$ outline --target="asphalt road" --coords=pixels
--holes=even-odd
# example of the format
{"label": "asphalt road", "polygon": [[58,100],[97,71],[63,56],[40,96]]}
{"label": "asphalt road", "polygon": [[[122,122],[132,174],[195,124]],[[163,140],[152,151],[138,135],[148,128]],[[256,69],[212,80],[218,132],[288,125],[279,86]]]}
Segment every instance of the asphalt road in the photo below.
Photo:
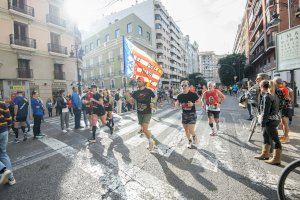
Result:
{"label": "asphalt road", "polygon": [[198,111],[198,118],[196,126],[196,131],[201,143],[193,149],[187,149],[187,144],[181,124],[181,112],[167,105],[156,112],[151,122],[150,129],[157,141],[157,148],[152,154],[146,149],[147,143],[145,137],[139,137],[136,113],[130,113],[120,116],[115,115],[117,129],[112,137],[106,128],[97,132],[97,143],[89,145],[87,141],[91,134],[88,130],[73,131],[63,134],[60,130],[59,120],[57,117],[46,119],[42,126],[43,133],[47,135],[43,140],[29,140],[15,145],[11,134],[9,141],[8,152],[12,161],[17,184],[13,186],[0,186],[0,200],[16,200],[77,199],[199,199],[277,199],[276,192],[276,187],[279,175],[286,164],[300,157],[300,141],[293,141],[289,144],[284,145],[283,160],[282,166],[271,166],[261,161],[256,160],[252,157],[259,152],[262,138],[261,133],[255,133],[251,143],[247,142],[249,121],[245,120],[248,116],[246,110],[238,108],[236,100],[229,96],[222,107],[221,116],[221,129],[223,133],[215,137],[209,136],[210,131],[205,113]]}

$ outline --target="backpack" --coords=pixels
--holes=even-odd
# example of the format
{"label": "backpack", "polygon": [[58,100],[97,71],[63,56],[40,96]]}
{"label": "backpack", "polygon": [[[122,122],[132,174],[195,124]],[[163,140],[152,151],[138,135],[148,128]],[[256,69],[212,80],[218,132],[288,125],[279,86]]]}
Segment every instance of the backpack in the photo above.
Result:
{"label": "backpack", "polygon": [[275,93],[279,100],[279,110],[282,110],[288,108],[289,102],[285,97],[283,93],[280,89],[276,89],[275,92]]}

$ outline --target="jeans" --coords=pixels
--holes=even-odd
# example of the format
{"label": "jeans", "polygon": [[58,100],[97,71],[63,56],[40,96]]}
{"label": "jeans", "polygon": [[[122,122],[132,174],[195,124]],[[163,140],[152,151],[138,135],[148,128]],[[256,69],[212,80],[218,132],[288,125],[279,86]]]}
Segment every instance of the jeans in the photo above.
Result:
{"label": "jeans", "polygon": [[[12,170],[12,167],[11,162],[6,150],[7,149],[8,139],[8,131],[6,131],[1,133],[0,134],[0,171],[5,168],[9,169],[7,170]],[[10,178],[12,178],[11,176]]]}
{"label": "jeans", "polygon": [[278,136],[277,126],[278,126],[280,122],[278,121],[270,121],[269,123],[268,121],[265,127],[263,127],[263,130],[264,144],[267,144],[272,145],[270,139],[274,141],[275,145],[275,149],[282,149],[280,140]]}
{"label": "jeans", "polygon": [[67,130],[69,127],[69,112],[62,112],[60,116],[61,123],[61,127],[63,131],[64,129],[64,125],[66,125]]}
{"label": "jeans", "polygon": [[89,126],[88,125],[87,112],[86,109],[82,110],[83,117],[85,125],[85,126]]}
{"label": "jeans", "polygon": [[52,108],[48,108],[48,111],[49,117],[52,117]]}
{"label": "jeans", "polygon": [[247,104],[247,107],[250,118],[254,117],[253,116],[251,110],[251,104]]}
{"label": "jeans", "polygon": [[81,109],[75,108],[73,108],[73,110],[75,118],[75,129],[81,128],[80,127],[81,113]]}
{"label": "jeans", "polygon": [[34,120],[34,124],[33,129],[34,137],[40,134],[40,128],[42,117],[43,116],[33,115]]}

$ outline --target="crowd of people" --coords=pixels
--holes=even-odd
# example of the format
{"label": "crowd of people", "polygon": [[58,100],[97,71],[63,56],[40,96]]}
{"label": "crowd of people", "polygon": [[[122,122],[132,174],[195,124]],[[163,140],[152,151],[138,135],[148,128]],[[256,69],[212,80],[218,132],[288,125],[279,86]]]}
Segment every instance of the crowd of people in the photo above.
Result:
{"label": "crowd of people", "polygon": [[[195,132],[195,126],[197,119],[196,106],[200,106],[207,112],[208,124],[211,129],[210,136],[215,136],[220,132],[219,119],[222,103],[225,99],[224,93],[228,92],[227,87],[217,88],[214,82],[208,82],[207,86],[203,86],[197,89],[186,80],[182,81],[180,85],[181,90],[175,90],[171,88],[167,90],[159,90],[156,95],[153,91],[147,88],[144,78],[140,77],[137,80],[137,90],[132,92],[126,91],[121,94],[120,89],[113,93],[107,89],[100,89],[94,84],[89,87],[86,86],[80,94],[77,87],[73,87],[72,95],[67,95],[64,89],[60,91],[54,102],[50,99],[47,100],[45,106],[37,91],[32,92],[31,102],[24,96],[22,91],[18,92],[16,97],[12,100],[6,99],[0,102],[0,183],[8,183],[12,186],[16,182],[12,172],[11,163],[6,151],[9,130],[13,131],[15,137],[14,142],[19,144],[19,132],[23,132],[23,141],[27,140],[27,134],[30,130],[29,115],[29,104],[31,105],[33,120],[33,139],[39,139],[45,136],[41,131],[41,123],[45,114],[45,110],[49,111],[47,116],[52,117],[53,107],[60,118],[61,130],[63,134],[73,129],[69,126],[70,116],[74,116],[75,125],[74,130],[85,128],[91,130],[91,136],[88,141],[91,143],[96,143],[96,130],[102,127],[108,127],[110,134],[113,134],[115,125],[114,121],[113,112],[120,113],[127,111],[136,110],[141,134],[146,136],[148,143],[148,149],[152,151],[156,144],[149,129],[149,125],[152,117],[153,109],[158,105],[166,101],[182,111],[182,125],[185,131],[188,149],[198,144],[199,140]],[[280,78],[270,80],[267,74],[258,74],[255,85],[250,81],[240,89],[237,85],[229,89],[235,95],[242,90],[244,94],[243,102],[246,102],[250,117],[250,120],[257,117],[263,133],[263,143],[261,155],[254,156],[258,159],[264,160],[268,163],[278,165],[281,161],[281,155],[282,149],[281,142],[288,142],[289,138],[288,136],[289,126],[288,121],[291,114],[292,100],[292,92]],[[284,136],[279,139],[277,128],[280,125],[284,132]],[[270,160],[270,151],[272,143],[275,143],[274,148],[273,156]],[[82,116],[85,126],[81,126],[81,120]]]}

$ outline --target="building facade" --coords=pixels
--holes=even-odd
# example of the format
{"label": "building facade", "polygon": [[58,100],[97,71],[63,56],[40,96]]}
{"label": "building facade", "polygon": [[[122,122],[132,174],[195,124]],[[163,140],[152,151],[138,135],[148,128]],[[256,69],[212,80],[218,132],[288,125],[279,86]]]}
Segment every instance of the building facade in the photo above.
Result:
{"label": "building facade", "polygon": [[113,22],[117,19],[121,19],[131,14],[134,14],[147,24],[153,31],[153,40],[156,53],[156,59],[159,64],[163,67],[164,73],[163,77],[161,78],[160,87],[169,87],[174,85],[179,86],[180,80],[187,76],[187,65],[185,62],[185,49],[183,39],[183,34],[178,26],[169,14],[166,9],[163,5],[160,0],[145,0],[119,12],[106,16],[105,19],[100,21],[95,24],[95,27],[101,27],[101,28],[109,26],[109,22]]}
{"label": "building facade", "polygon": [[249,64],[249,52],[248,29],[248,19],[246,9],[245,11],[242,20],[241,24],[238,25],[238,29],[234,44],[233,51],[233,53],[240,54],[244,54],[247,58]]}
{"label": "building facade", "polygon": [[194,40],[193,44],[190,40],[190,38],[187,34],[184,38],[184,42],[186,59],[185,61],[187,65],[187,73],[189,74],[196,73],[200,73],[199,51],[198,49],[199,45]]}
{"label": "building facade", "polygon": [[116,20],[112,23],[109,26],[83,41],[82,46],[84,50],[83,65],[83,83],[90,85],[93,83],[103,88],[115,89],[129,86],[129,81],[124,74],[123,49],[122,36],[126,37],[138,47],[147,53],[150,57],[154,58],[156,57],[154,44],[152,37],[153,33],[151,28],[144,22],[134,14],[131,14],[122,19]]}
{"label": "building facade", "polygon": [[219,59],[220,59],[225,56],[223,55],[217,55],[212,51],[208,51],[204,52],[200,52],[199,60],[200,62],[200,73],[202,73],[204,78],[207,82],[210,81],[212,81],[216,83],[220,83],[219,72],[218,74],[219,66]]}
{"label": "building facade", "polygon": [[[250,78],[254,78],[257,73],[263,72],[267,73],[272,77],[276,71],[276,43],[275,45],[276,34],[288,29],[289,27],[289,18],[288,13],[287,0],[248,0],[247,3],[246,9],[248,20],[248,30],[249,52],[249,64],[246,68],[246,77]],[[300,24],[300,14],[299,1],[291,0],[290,11],[290,22],[291,28]],[[281,73],[282,79],[289,81],[289,73]],[[300,78],[299,73],[298,71],[298,77]]]}
{"label": "building facade", "polygon": [[70,93],[72,84],[77,81],[78,75],[76,66],[81,66],[81,59],[70,58],[70,52],[72,52],[72,44],[80,45],[81,35],[75,25],[67,21],[61,9],[64,2],[63,0],[0,0],[0,25],[1,29],[0,34],[0,93],[2,97],[13,97],[18,90],[22,90],[28,98],[33,90],[39,91],[41,97],[45,102],[47,98],[55,97],[59,90],[63,89]]}

